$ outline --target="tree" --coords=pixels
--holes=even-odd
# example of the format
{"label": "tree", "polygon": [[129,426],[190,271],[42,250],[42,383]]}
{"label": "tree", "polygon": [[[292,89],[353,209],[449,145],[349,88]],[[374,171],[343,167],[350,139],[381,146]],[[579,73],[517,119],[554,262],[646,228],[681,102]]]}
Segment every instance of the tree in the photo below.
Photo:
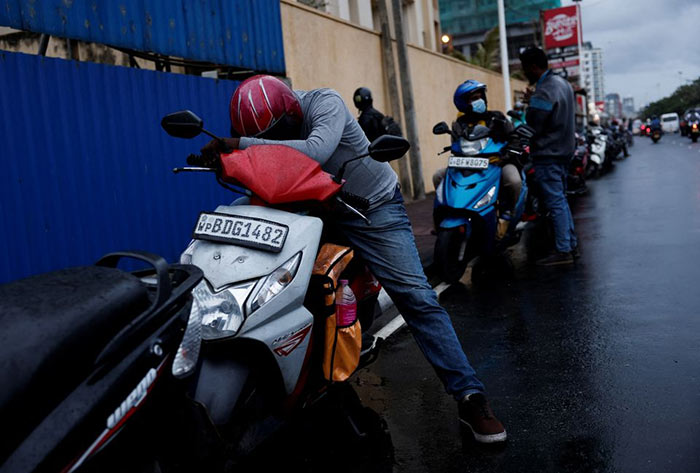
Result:
{"label": "tree", "polygon": [[459,51],[455,50],[451,50],[448,54],[449,55],[452,57],[465,62],[468,62],[467,58]]}
{"label": "tree", "polygon": [[700,77],[690,84],[683,85],[679,87],[669,96],[651,103],[642,110],[641,114],[644,119],[649,118],[653,115],[661,116],[661,114],[675,112],[681,115],[689,108],[700,107]]}
{"label": "tree", "polygon": [[468,61],[472,64],[491,70],[500,70],[499,61],[500,54],[499,37],[499,28],[497,26],[486,32],[483,42],[479,44],[477,51],[473,57]]}
{"label": "tree", "polygon": [[511,73],[510,77],[512,78],[510,79],[515,79],[524,81],[528,81],[524,73],[521,69],[518,69]]}

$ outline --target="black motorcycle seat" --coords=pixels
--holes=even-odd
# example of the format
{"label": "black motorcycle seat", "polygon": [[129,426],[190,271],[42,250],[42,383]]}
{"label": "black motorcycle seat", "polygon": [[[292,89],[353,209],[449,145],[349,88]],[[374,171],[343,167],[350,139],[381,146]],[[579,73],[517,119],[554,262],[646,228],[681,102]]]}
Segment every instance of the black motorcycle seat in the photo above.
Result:
{"label": "black motorcycle seat", "polygon": [[3,431],[11,435],[34,425],[57,405],[73,389],[91,373],[96,358],[106,345],[121,329],[149,306],[147,287],[134,275],[112,268],[90,266],[62,270],[28,278],[0,286],[0,400],[0,416],[3,420]]}

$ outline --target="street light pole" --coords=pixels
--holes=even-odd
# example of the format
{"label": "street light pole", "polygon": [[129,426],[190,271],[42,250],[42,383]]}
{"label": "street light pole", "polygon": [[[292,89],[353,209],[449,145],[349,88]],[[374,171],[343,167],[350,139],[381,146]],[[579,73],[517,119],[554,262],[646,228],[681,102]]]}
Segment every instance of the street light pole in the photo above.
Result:
{"label": "street light pole", "polygon": [[510,84],[510,79],[508,59],[508,54],[506,38],[506,30],[505,17],[504,0],[498,0],[499,35],[500,41],[501,65],[504,87],[505,111],[512,109],[512,104]]}

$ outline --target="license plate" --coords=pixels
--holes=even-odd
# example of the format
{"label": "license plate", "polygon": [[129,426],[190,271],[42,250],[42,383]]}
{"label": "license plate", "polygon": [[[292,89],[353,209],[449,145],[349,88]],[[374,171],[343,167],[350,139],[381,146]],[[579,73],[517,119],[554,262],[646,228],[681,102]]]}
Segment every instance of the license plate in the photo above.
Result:
{"label": "license plate", "polygon": [[487,169],[489,165],[489,158],[459,157],[453,156],[449,158],[448,167],[464,169],[469,169],[480,170]]}
{"label": "license plate", "polygon": [[198,239],[221,242],[273,252],[281,252],[288,233],[289,227],[285,225],[263,219],[211,212],[201,212],[193,232],[193,238]]}

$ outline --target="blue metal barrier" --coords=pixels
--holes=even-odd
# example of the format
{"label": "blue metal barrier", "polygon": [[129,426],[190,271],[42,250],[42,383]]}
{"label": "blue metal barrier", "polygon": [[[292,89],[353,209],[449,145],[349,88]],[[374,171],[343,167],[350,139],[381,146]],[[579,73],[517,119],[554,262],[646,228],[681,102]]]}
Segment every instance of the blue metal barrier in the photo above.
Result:
{"label": "blue metal barrier", "polygon": [[104,2],[88,0],[5,0],[0,3],[0,25],[14,28],[142,51],[147,51],[190,59],[280,74],[285,72],[280,6],[280,0],[125,0]]}
{"label": "blue metal barrier", "polygon": [[198,114],[212,132],[226,137],[229,127],[228,102],[237,82],[79,62],[13,53],[0,52],[0,213],[0,283],[37,273],[73,265],[91,264],[104,253],[124,249],[142,249],[160,254],[174,262],[187,244],[199,210],[213,210],[218,204],[231,202],[235,196],[218,186],[212,175],[174,175],[171,168],[184,165],[186,156],[199,150],[207,141],[205,135],[188,141],[171,137],[159,127],[162,116],[173,111],[189,109]]}

